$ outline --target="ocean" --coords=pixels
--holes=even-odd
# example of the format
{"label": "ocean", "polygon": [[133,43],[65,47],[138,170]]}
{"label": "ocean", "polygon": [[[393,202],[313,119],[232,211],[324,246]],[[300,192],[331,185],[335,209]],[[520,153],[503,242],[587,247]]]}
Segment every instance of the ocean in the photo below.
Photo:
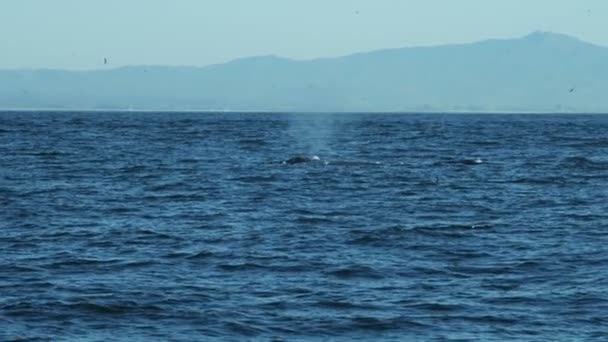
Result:
{"label": "ocean", "polygon": [[608,341],[608,115],[574,114],[361,114],[80,112],[0,112],[0,341],[543,341]]}

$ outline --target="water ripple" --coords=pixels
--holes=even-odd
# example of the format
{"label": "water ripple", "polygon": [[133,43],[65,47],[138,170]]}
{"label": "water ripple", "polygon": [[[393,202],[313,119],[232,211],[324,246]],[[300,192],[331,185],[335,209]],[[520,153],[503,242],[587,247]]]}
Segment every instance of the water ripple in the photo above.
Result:
{"label": "water ripple", "polygon": [[0,252],[0,340],[126,340],[241,340],[264,341],[334,340],[490,340],[603,340],[608,334],[606,257],[608,237],[608,161],[606,155],[608,120],[605,116],[516,115],[330,114],[325,115],[210,113],[29,113],[1,112],[0,117]]}

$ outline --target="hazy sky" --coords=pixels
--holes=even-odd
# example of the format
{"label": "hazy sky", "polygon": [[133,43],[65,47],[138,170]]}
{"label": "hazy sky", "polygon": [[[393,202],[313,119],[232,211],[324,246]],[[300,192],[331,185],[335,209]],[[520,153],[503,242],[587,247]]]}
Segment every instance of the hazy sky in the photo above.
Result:
{"label": "hazy sky", "polygon": [[[271,54],[300,59],[334,56],[382,48],[467,42],[490,38],[516,37],[538,30],[566,33],[597,44],[608,46],[608,0],[602,0],[0,0],[0,68],[53,68],[90,69],[142,64],[181,65],[204,65],[223,62],[240,57]],[[108,57],[108,66],[103,65],[103,57]]]}

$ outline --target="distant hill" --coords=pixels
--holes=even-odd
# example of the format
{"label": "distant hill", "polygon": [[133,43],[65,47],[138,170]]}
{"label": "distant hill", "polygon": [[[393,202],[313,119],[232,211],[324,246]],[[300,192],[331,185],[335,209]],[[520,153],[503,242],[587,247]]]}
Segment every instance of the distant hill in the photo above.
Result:
{"label": "distant hill", "polygon": [[205,67],[183,67],[137,66],[106,70],[80,72],[55,70],[0,70],[0,108],[115,109],[303,111],[531,111],[554,112],[608,112],[608,48],[590,44],[566,35],[542,32],[536,32],[521,38],[484,41],[468,44],[390,49],[355,54],[343,57],[299,61],[271,56],[253,57]]}

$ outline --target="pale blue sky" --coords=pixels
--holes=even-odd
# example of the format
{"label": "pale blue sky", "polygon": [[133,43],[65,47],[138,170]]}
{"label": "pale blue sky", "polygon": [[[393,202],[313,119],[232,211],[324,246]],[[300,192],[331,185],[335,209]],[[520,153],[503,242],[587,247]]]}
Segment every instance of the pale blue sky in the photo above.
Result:
{"label": "pale blue sky", "polygon": [[[0,0],[0,68],[44,68],[91,69],[129,65],[207,65],[247,56],[270,54],[299,59],[336,56],[382,48],[469,42],[484,39],[522,36],[536,30],[552,31],[572,35],[596,44],[608,46],[608,0],[104,0]],[[108,66],[103,65],[103,57],[109,58]]]}

